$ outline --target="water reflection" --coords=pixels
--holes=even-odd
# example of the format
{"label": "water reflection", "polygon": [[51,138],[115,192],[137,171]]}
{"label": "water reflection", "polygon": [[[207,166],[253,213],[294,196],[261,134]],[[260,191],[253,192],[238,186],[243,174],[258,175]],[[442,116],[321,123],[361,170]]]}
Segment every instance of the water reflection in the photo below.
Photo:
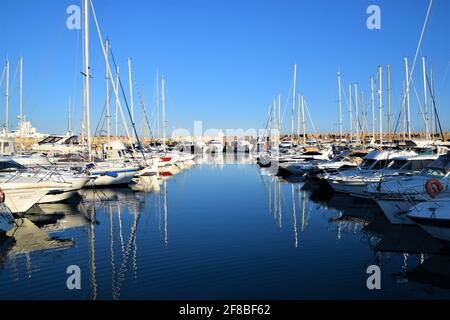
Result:
{"label": "water reflection", "polygon": [[407,285],[410,281],[427,285],[426,292],[433,292],[435,287],[440,288],[450,289],[450,251],[449,244],[432,237],[418,226],[414,225],[391,225],[374,201],[353,197],[348,195],[328,193],[317,189],[301,179],[288,181],[274,175],[269,169],[260,169],[261,180],[266,190],[269,211],[278,222],[277,227],[283,229],[282,218],[292,213],[293,223],[294,247],[298,248],[301,242],[297,225],[297,212],[301,214],[301,235],[308,226],[309,216],[312,208],[314,215],[324,214],[328,219],[330,226],[335,226],[336,240],[341,242],[345,234],[356,236],[362,241],[373,254],[373,258],[367,262],[366,267],[373,264],[383,267],[394,262],[397,266],[391,275],[398,285]]}
{"label": "water reflection", "polygon": [[[420,291],[425,284],[427,292],[441,288],[450,289],[450,256],[448,244],[433,238],[416,226],[395,226],[390,224],[373,202],[347,196],[328,194],[314,188],[305,181],[290,181],[274,176],[270,169],[260,170],[249,155],[206,155],[195,159],[203,168],[192,170],[162,181],[158,191],[122,189],[87,189],[80,193],[79,201],[63,204],[41,205],[33,208],[7,236],[0,239],[0,281],[15,286],[17,292],[3,293],[3,298],[16,297],[46,298],[47,294],[54,298],[109,299],[146,298],[206,298],[232,298],[237,296],[269,298],[281,293],[287,298],[307,297],[318,288],[328,291],[330,297],[340,297],[342,293],[330,294],[329,279],[322,280],[326,275],[335,273],[334,267],[349,272],[334,280],[342,285],[347,296],[360,286],[361,276],[366,278],[365,267],[374,264],[380,265],[390,290],[394,291],[393,298]],[[79,264],[83,271],[82,291],[70,294],[65,287],[65,268],[71,264]],[[39,290],[44,283],[51,283],[44,295]],[[357,294],[366,297],[367,292],[364,286]],[[222,297],[216,293],[226,291],[230,294]],[[259,296],[259,292],[267,292],[267,296]],[[283,267],[283,274],[276,273]]]}

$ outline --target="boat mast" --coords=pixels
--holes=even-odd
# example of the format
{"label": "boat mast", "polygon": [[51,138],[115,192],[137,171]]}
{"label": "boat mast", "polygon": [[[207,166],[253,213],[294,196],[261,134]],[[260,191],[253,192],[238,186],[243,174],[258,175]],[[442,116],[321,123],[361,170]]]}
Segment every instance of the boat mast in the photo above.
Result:
{"label": "boat mast", "polygon": [[407,118],[407,123],[408,139],[411,139],[411,131],[410,120],[411,122],[410,113],[410,93],[409,89],[410,81],[408,64],[408,60],[405,56],[404,60],[405,62],[406,83],[406,98]]}
{"label": "boat mast", "polygon": [[71,98],[69,97],[68,114],[68,132],[71,136],[72,133],[71,124]]}
{"label": "boat mast", "polygon": [[142,129],[142,142],[144,145],[145,141],[145,120],[146,116],[145,111],[145,89],[143,85],[142,90],[142,102],[141,100],[142,106],[142,113],[141,117],[142,117],[141,123]]}
{"label": "boat mast", "polygon": [[343,136],[343,130],[342,111],[342,100],[341,83],[341,79],[340,72],[337,73],[338,87],[338,94],[339,112],[339,120],[340,134],[340,138],[342,142]]}
{"label": "boat mast", "polygon": [[88,0],[84,0],[84,35],[84,74],[85,78],[84,85],[84,96],[85,112],[86,120],[85,118],[86,125],[85,132],[86,130],[86,135],[88,151],[89,160],[90,162],[92,157],[91,144],[90,121],[90,78],[89,55],[89,23],[88,19],[89,17],[89,13]]}
{"label": "boat mast", "polygon": [[109,54],[109,41],[107,38],[105,42],[106,60],[106,115],[107,135],[107,144],[109,148],[110,142],[110,113],[109,92],[109,62],[108,58]]}
{"label": "boat mast", "polygon": [[383,142],[383,138],[382,136],[383,132],[382,127],[382,68],[380,64],[379,69],[379,128],[380,140],[380,144],[381,146]]}
{"label": "boat mast", "polygon": [[362,116],[361,133],[361,139],[363,142],[364,144],[365,134],[364,130],[365,126],[365,121],[366,121],[365,117],[365,113],[364,96],[364,92],[361,92],[361,112]]}
{"label": "boat mast", "polygon": [[165,79],[166,78],[162,77],[161,82],[161,87],[162,85],[161,91],[161,95],[162,95],[161,99],[162,105],[162,120],[163,138],[163,147],[165,152],[166,146],[166,128],[165,109]]}
{"label": "boat mast", "polygon": [[[128,58],[128,65],[129,83],[130,100],[131,116],[131,120],[133,127],[134,125],[134,106],[132,82],[132,71],[131,62],[131,58]],[[134,144],[134,140],[133,138],[133,142]]]}
{"label": "boat mast", "polygon": [[6,134],[8,134],[9,124],[8,117],[9,119],[9,82],[10,64],[8,59],[6,62],[6,75],[5,94],[6,99],[5,112],[5,126]]}
{"label": "boat mast", "polygon": [[281,94],[278,94],[278,116],[279,114],[278,119],[278,127],[279,135],[281,135]]}
{"label": "boat mast", "polygon": [[293,84],[292,103],[291,124],[291,148],[293,147],[293,143],[294,127],[294,119],[296,96],[296,80],[297,70],[297,66],[298,65],[294,64],[294,77]]}
{"label": "boat mast", "polygon": [[428,117],[427,98],[427,91],[426,66],[425,57],[422,57],[423,76],[424,96],[424,115],[426,139],[428,140],[430,139],[429,134],[428,121],[429,121]]}
{"label": "boat mast", "polygon": [[158,140],[160,137],[160,122],[159,105],[159,71],[157,71],[156,78],[156,101],[157,119],[157,134]]}
{"label": "boat mast", "polygon": [[300,142],[300,138],[301,122],[301,98],[300,94],[298,94],[297,99],[297,133],[298,139]]}
{"label": "boat mast", "polygon": [[[436,116],[435,112],[436,112],[434,104],[433,103],[432,112],[432,116],[431,114],[432,122],[432,132],[433,138],[432,136],[433,141],[435,139],[436,127]],[[434,89],[433,74],[432,63],[430,63],[430,89],[433,97],[432,98],[434,97]]]}
{"label": "boat mast", "polygon": [[356,126],[356,139],[359,144],[360,141],[360,137],[359,133],[360,133],[359,119],[358,100],[358,87],[356,82],[354,85],[355,102],[355,106]]}
{"label": "boat mast", "polygon": [[351,142],[353,139],[353,127],[352,106],[352,91],[351,84],[349,84],[349,120],[349,128],[350,134],[349,141]]}
{"label": "boat mast", "polygon": [[391,77],[390,64],[388,64],[387,67],[387,83],[388,87],[387,91],[388,99],[388,125],[387,123],[388,129],[388,142],[392,141],[391,140],[391,121],[390,117],[391,113]]}
{"label": "boat mast", "polygon": [[[118,137],[118,106],[119,102],[118,99],[118,95],[115,95],[115,138],[117,141]],[[116,69],[116,88],[118,88],[119,82],[119,66],[117,66]]]}
{"label": "boat mast", "polygon": [[403,137],[404,141],[406,141],[407,133],[407,120],[406,101],[406,82],[404,79],[403,84],[403,97],[404,97],[402,102],[403,120]]}
{"label": "boat mast", "polygon": [[371,97],[372,115],[372,138],[374,142],[375,140],[375,104],[374,87],[374,79],[375,78],[371,77]]}
{"label": "boat mast", "polygon": [[303,144],[306,145],[306,135],[305,118],[305,108],[304,97],[302,94],[301,99],[302,117],[303,140]]}
{"label": "boat mast", "polygon": [[274,144],[274,150],[275,148],[277,143],[276,134],[277,123],[276,106],[276,99],[274,99],[273,102],[273,107],[272,105],[273,113],[273,135],[272,133],[275,146]]}
{"label": "boat mast", "polygon": [[24,136],[23,135],[23,86],[22,88],[23,80],[23,59],[21,56],[19,59],[19,121],[20,131],[19,129],[20,137]]}

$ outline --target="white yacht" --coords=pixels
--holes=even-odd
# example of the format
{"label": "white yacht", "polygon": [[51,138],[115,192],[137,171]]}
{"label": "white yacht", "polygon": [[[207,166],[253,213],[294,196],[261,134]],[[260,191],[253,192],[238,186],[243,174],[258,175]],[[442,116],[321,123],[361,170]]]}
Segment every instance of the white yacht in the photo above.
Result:
{"label": "white yacht", "polygon": [[79,141],[78,136],[68,134],[64,136],[54,135],[50,135],[31,147],[32,151],[37,152],[49,154],[68,154],[82,152],[86,152],[86,146],[80,144]]}
{"label": "white yacht", "polygon": [[367,155],[359,167],[334,174],[324,175],[323,177],[328,183],[331,188],[336,192],[354,194],[360,194],[366,186],[366,182],[359,177],[363,176],[367,176],[367,177],[379,174],[379,172],[389,167],[389,164],[396,158],[408,156],[414,156],[418,154],[412,151],[387,150],[379,151],[378,150],[374,150]]}
{"label": "white yacht", "polygon": [[[402,177],[392,178],[380,183],[373,189],[368,190],[372,197],[383,211],[391,223],[408,223],[408,219],[404,219],[406,212],[411,208],[421,202],[430,201],[434,200],[437,196],[442,197],[450,197],[449,187],[450,175],[450,154],[446,154],[438,158],[416,175],[409,177]],[[436,190],[436,186],[439,186],[439,190]]]}
{"label": "white yacht", "polygon": [[[345,185],[351,185],[354,189],[350,194],[354,196],[366,198],[371,198],[373,194],[367,191],[370,190],[375,190],[381,182],[394,178],[409,176],[413,176],[417,174],[431,163],[439,157],[436,155],[418,155],[416,156],[405,156],[393,158],[386,168],[380,170],[374,173],[365,173],[361,175],[347,177],[341,182]],[[360,188],[357,187],[359,184]]]}
{"label": "white yacht", "polygon": [[237,140],[232,143],[232,148],[233,152],[242,153],[249,153],[253,150],[253,146],[249,141],[245,140]]}
{"label": "white yacht", "polygon": [[90,177],[83,173],[72,170],[69,168],[36,168],[34,169],[25,167],[16,162],[11,158],[0,158],[0,172],[11,179],[10,182],[17,178],[24,179],[28,178],[38,182],[49,182],[62,183],[67,184],[65,188],[49,192],[36,203],[54,203],[67,200],[74,196],[76,192],[84,187],[89,182]]}
{"label": "white yacht", "polygon": [[224,149],[224,147],[223,143],[218,140],[210,140],[207,144],[207,152],[210,153],[223,153]]}
{"label": "white yacht", "polygon": [[0,156],[5,157],[11,157],[15,161],[20,164],[26,167],[37,167],[48,166],[52,165],[47,157],[39,153],[19,153],[17,152],[14,140],[9,138],[0,138]]}
{"label": "white yacht", "polygon": [[413,207],[407,214],[408,218],[418,225],[432,236],[445,241],[450,241],[450,197],[436,200],[420,203]]}
{"label": "white yacht", "polygon": [[56,194],[64,192],[64,189],[72,187],[70,183],[66,183],[49,181],[42,181],[38,178],[22,177],[19,174],[13,177],[10,175],[6,177],[4,175],[0,175],[0,190],[3,192],[6,206],[10,209],[12,213],[23,213],[27,211],[38,202],[46,195],[50,193]]}
{"label": "white yacht", "polygon": [[289,173],[293,175],[302,175],[312,173],[316,175],[320,173],[326,172],[330,172],[335,171],[339,169],[344,170],[351,168],[356,168],[361,162],[361,157],[367,155],[367,153],[363,153],[347,153],[341,154],[337,156],[330,160],[325,158],[326,159],[315,159],[313,154],[313,160],[307,161],[289,162],[281,166]]}

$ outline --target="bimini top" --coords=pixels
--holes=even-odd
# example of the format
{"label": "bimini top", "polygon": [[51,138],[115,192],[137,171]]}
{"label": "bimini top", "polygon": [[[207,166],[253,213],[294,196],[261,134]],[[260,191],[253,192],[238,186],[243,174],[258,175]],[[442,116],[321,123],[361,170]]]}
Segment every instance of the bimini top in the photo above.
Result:
{"label": "bimini top", "polygon": [[375,150],[371,152],[364,157],[364,160],[384,160],[397,158],[402,157],[408,157],[417,156],[417,153],[413,151],[405,150],[394,150],[390,149],[392,150],[386,150],[378,151],[380,150]]}

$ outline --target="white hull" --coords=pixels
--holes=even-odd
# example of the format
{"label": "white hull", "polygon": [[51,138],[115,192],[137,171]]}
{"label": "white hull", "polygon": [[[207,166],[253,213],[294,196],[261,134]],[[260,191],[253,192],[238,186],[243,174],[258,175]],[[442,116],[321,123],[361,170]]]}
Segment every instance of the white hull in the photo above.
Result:
{"label": "white hull", "polygon": [[70,185],[63,183],[44,183],[46,182],[38,183],[19,183],[10,182],[6,183],[1,183],[0,187],[5,194],[5,202],[6,206],[10,209],[12,213],[23,213],[27,211],[40,200],[50,191],[61,190],[70,186]]}
{"label": "white hull", "polygon": [[334,181],[336,180],[328,180],[328,182],[331,187],[334,191],[338,193],[357,194],[364,194],[364,188],[368,185],[365,183],[347,183],[340,180]]}
{"label": "white hull", "polygon": [[413,204],[409,202],[398,200],[375,199],[378,205],[385,215],[391,224],[414,224],[406,215],[406,214]]}
{"label": "white hull", "polygon": [[90,181],[86,186],[91,186],[99,187],[119,185],[123,185],[131,183],[132,180],[138,170],[134,170],[121,172],[117,172],[117,170],[111,170],[110,173],[113,172],[115,176],[108,175],[108,173],[102,172],[96,172],[93,174],[91,174],[91,177],[96,179],[94,181]]}
{"label": "white hull", "polygon": [[64,189],[62,193],[54,194],[49,194],[45,195],[42,199],[38,201],[38,204],[44,204],[62,202],[67,200],[71,198],[76,194],[78,190],[82,189],[89,181],[89,179],[74,179],[69,182],[73,185],[72,186],[65,189]]}

